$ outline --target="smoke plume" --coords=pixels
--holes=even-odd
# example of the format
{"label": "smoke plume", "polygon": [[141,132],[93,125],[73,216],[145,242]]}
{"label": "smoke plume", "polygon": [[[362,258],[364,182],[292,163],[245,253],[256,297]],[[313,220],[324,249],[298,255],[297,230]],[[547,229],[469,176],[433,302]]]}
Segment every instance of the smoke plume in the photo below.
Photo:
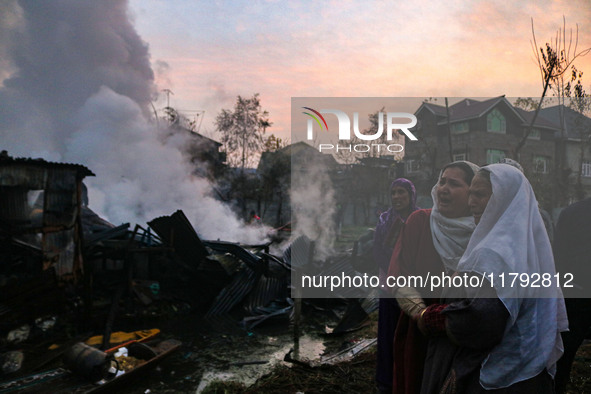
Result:
{"label": "smoke plume", "polygon": [[305,173],[298,173],[297,169],[292,172],[292,188],[290,192],[294,224],[294,237],[305,235],[315,242],[315,257],[321,260],[333,254],[333,245],[336,235],[335,221],[336,207],[336,202],[333,185],[329,175],[328,169],[322,162],[309,160]]}
{"label": "smoke plume", "polygon": [[244,228],[229,208],[211,197],[211,185],[203,179],[191,176],[192,170],[184,160],[178,148],[179,140],[167,145],[154,122],[150,121],[150,101],[156,91],[148,46],[137,33],[129,19],[126,0],[87,1],[75,0],[57,0],[45,2],[25,0],[0,3],[0,139],[0,147],[15,157],[40,157],[47,160],[80,163],[91,169],[98,176],[86,179],[91,208],[115,224],[126,222],[142,224],[158,216],[171,214],[178,209],[183,209],[202,237],[209,239],[221,238],[228,241],[259,242],[263,236],[264,228]]}

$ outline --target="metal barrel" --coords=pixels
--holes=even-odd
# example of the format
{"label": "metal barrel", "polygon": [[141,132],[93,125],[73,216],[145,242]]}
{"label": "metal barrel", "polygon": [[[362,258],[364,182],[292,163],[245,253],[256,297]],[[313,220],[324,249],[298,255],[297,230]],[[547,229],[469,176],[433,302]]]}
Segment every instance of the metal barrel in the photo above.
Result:
{"label": "metal barrel", "polygon": [[84,377],[93,382],[96,382],[107,377],[111,366],[111,361],[113,360],[113,356],[82,342],[79,342],[66,351],[64,355],[63,361],[66,367],[73,372]]}

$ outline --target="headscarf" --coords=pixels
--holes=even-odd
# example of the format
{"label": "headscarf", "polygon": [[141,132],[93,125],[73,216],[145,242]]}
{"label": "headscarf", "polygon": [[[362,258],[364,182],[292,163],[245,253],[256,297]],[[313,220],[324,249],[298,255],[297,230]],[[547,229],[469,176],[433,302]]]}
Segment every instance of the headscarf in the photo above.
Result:
{"label": "headscarf", "polygon": [[[549,274],[553,279],[555,268],[551,247],[532,187],[523,174],[516,168],[506,164],[493,164],[484,168],[490,172],[492,194],[465,252],[458,265],[458,271],[479,273],[488,277],[493,274],[493,284],[498,296],[510,314],[502,341],[494,348],[482,364],[480,382],[485,389],[503,388],[538,375],[545,369],[554,376],[556,362],[563,352],[560,331],[566,331],[568,325],[564,303],[560,289],[552,281],[552,286],[544,288],[542,281],[537,282],[542,286],[534,290],[530,287],[510,286],[510,273],[522,273],[531,279],[533,274]],[[505,275],[504,287],[500,280],[501,273]]]}
{"label": "headscarf", "polygon": [[[400,214],[393,206],[380,215],[375,231],[374,240],[374,257],[382,271],[387,271],[393,249],[385,246],[386,239],[390,232],[392,226],[400,216]],[[402,187],[409,192],[410,208],[410,214],[418,209],[419,209],[416,204],[417,195],[416,194],[416,189],[412,181],[405,178],[397,178],[391,183],[390,190],[395,187]]]}
{"label": "headscarf", "polygon": [[437,188],[440,180],[445,169],[452,167],[458,167],[462,169],[471,177],[478,171],[479,167],[473,163],[466,161],[456,161],[445,166],[439,175],[437,184],[433,186],[431,194],[434,204],[430,218],[430,223],[434,247],[440,256],[446,268],[451,271],[456,271],[457,265],[467,246],[475,226],[474,221],[472,216],[456,218],[448,218],[442,215],[438,209]]}

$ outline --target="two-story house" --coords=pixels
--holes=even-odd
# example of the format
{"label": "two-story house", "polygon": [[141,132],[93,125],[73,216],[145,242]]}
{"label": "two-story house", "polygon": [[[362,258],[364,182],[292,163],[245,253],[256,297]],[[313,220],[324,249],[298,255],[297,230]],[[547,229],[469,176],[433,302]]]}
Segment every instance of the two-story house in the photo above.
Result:
{"label": "two-story house", "polygon": [[533,116],[533,112],[527,112],[513,106],[504,96],[484,100],[464,99],[448,107],[430,102],[423,102],[415,113],[417,124],[414,131],[419,140],[407,143],[405,147],[405,175],[416,182],[420,194],[428,195],[437,178],[440,168],[450,161],[468,160],[479,165],[496,163],[503,158],[507,157],[516,159],[522,164],[528,177],[547,179],[551,174],[555,152],[554,137],[559,128],[556,124],[540,116],[536,120],[533,129],[519,154],[514,151],[524,136]]}
{"label": "two-story house", "polygon": [[540,114],[545,118],[560,126],[556,136],[556,168],[560,175],[556,181],[560,182],[561,198],[560,205],[565,205],[584,198],[591,195],[591,119],[564,104],[541,109]]}

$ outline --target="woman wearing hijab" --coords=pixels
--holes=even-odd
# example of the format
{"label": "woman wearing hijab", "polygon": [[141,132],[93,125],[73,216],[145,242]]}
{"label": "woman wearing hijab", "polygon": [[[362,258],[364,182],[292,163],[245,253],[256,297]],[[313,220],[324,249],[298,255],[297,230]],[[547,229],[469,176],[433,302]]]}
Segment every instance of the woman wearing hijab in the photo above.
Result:
{"label": "woman wearing hijab", "polygon": [[[380,281],[384,284],[395,243],[407,217],[418,208],[416,204],[416,190],[414,185],[409,179],[399,178],[392,182],[390,189],[391,193],[391,208],[381,214],[375,229],[373,253],[374,259],[378,266]],[[400,311],[395,299],[389,298],[387,294],[382,294],[379,303],[377,360],[376,383],[380,393],[392,393],[393,350],[392,346],[394,334]]]}
{"label": "woman wearing hijab", "polygon": [[431,305],[420,312],[419,326],[430,338],[421,393],[485,393],[491,391],[495,393],[553,393],[553,378],[557,361],[562,353],[562,341],[559,333],[567,329],[566,313],[561,292],[552,281],[549,286],[531,287],[523,286],[521,281],[512,287],[509,283],[510,273],[515,273],[532,280],[538,275],[553,278],[555,271],[551,247],[533,190],[524,175],[517,169],[505,164],[493,164],[480,170],[470,186],[470,206],[476,227],[465,252],[457,266],[456,271],[487,279],[482,286],[461,288],[462,298],[450,298],[451,289],[444,290],[443,303]]}
{"label": "woman wearing hijab", "polygon": [[[430,273],[446,271],[455,271],[457,264],[465,249],[474,228],[468,205],[469,186],[478,166],[466,161],[457,161],[443,167],[437,183],[432,189],[433,209],[421,209],[410,215],[398,240],[391,261],[388,274],[395,277],[426,276]],[[430,299],[427,294],[410,287],[399,287],[392,290],[402,310],[394,336],[394,347],[393,392],[414,394],[420,391],[424,362],[427,346],[427,338],[420,332],[416,323],[420,313],[425,306],[438,301],[439,294],[435,293]]]}

